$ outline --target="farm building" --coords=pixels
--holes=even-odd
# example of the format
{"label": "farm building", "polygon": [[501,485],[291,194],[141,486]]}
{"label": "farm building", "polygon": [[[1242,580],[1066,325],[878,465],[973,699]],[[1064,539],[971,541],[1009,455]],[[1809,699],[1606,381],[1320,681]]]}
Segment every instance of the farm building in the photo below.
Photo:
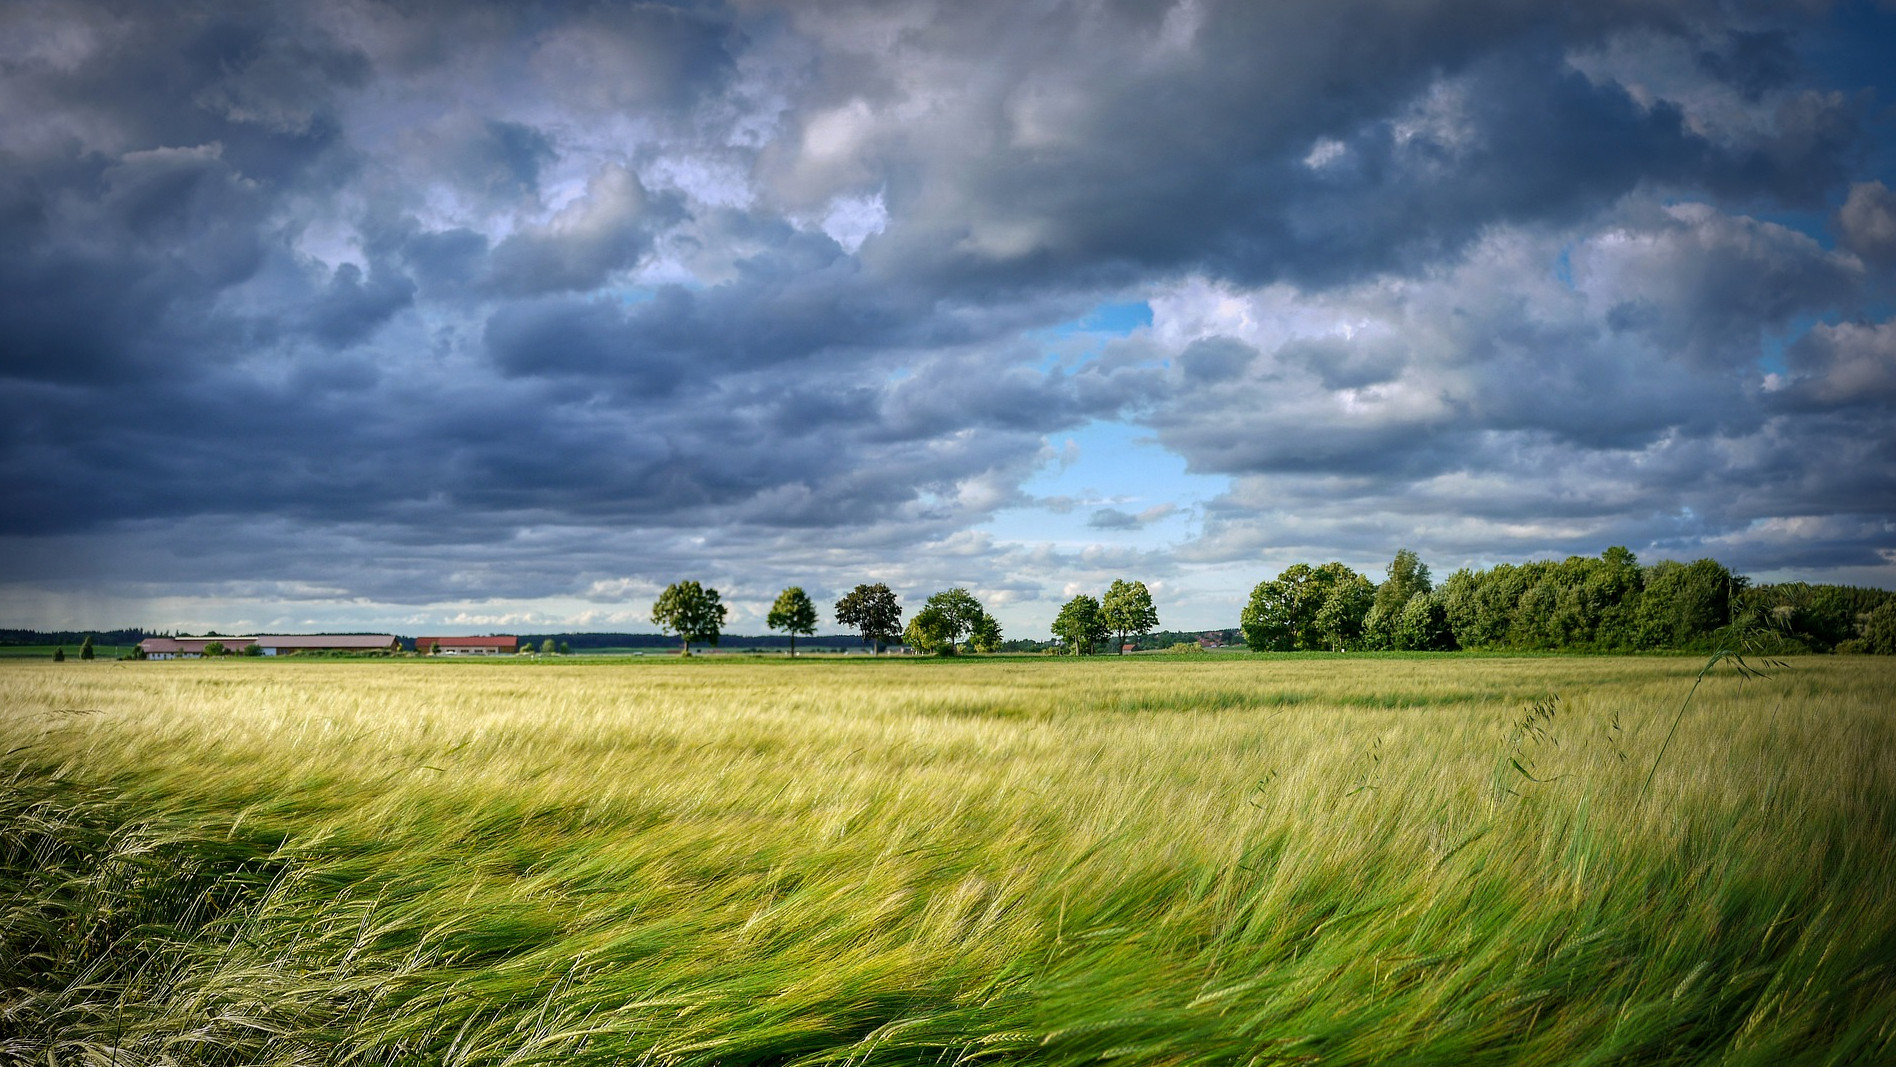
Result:
{"label": "farm building", "polygon": [[311,634],[307,635],[260,635],[253,640],[261,647],[263,655],[276,655],[303,652],[353,652],[400,651],[398,637],[388,634]]}
{"label": "farm building", "polygon": [[418,637],[415,643],[416,650],[424,654],[434,653],[444,655],[491,655],[512,654],[516,652],[518,640],[516,636],[502,635],[486,636],[440,637]]}
{"label": "farm building", "polygon": [[220,643],[227,652],[240,653],[248,646],[256,643],[256,638],[219,636],[181,637],[172,638],[155,637],[143,639],[137,646],[146,659],[160,659],[201,658],[205,647],[213,642]]}
{"label": "farm building", "polygon": [[399,650],[399,641],[394,635],[330,634],[308,635],[215,636],[166,638],[155,637],[142,640],[138,646],[146,659],[200,658],[206,645],[215,642],[221,643],[226,653],[241,654],[251,645],[257,645],[262,655],[271,656],[301,652],[362,652]]}

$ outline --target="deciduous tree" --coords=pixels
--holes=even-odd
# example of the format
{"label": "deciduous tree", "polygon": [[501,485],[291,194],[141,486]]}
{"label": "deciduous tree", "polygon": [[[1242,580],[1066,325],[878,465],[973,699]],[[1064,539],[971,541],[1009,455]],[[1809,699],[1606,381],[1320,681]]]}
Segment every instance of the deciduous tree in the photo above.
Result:
{"label": "deciduous tree", "polygon": [[1862,642],[1866,650],[1875,654],[1889,655],[1896,654],[1896,598],[1891,598],[1869,613],[1864,622]]}
{"label": "deciduous tree", "polygon": [[950,644],[958,643],[963,637],[971,633],[974,627],[985,615],[985,611],[977,599],[964,588],[956,587],[931,595],[924,604],[924,610],[933,609],[940,612],[948,628]]}
{"label": "deciduous tree", "polygon": [[1705,644],[1713,632],[1732,621],[1732,596],[1747,584],[1715,560],[1701,559],[1689,564],[1663,560],[1647,570],[1636,618],[1639,643],[1644,647],[1688,647]]}
{"label": "deciduous tree", "polygon": [[1406,651],[1438,651],[1451,650],[1455,644],[1442,605],[1431,592],[1419,591],[1413,594],[1398,616],[1391,637],[1393,648]]}
{"label": "deciduous tree", "polygon": [[970,647],[975,651],[986,654],[998,651],[1003,643],[1002,631],[998,621],[984,611],[971,630],[969,636]]}
{"label": "deciduous tree", "polygon": [[1114,579],[1101,602],[1102,619],[1109,631],[1117,635],[1116,645],[1122,655],[1127,636],[1141,636],[1158,627],[1158,616],[1149,591],[1143,582]]}
{"label": "deciduous tree", "polygon": [[807,636],[813,635],[819,620],[814,605],[801,587],[793,586],[781,591],[765,619],[768,628],[787,632],[790,639],[790,655],[795,656],[795,637],[800,634]]}
{"label": "deciduous tree", "polygon": [[689,646],[694,641],[717,644],[727,612],[716,589],[703,586],[693,579],[674,583],[661,592],[652,610],[652,620],[666,632],[677,633],[681,638],[683,655],[689,655]]}
{"label": "deciduous tree", "polygon": [[909,646],[922,653],[950,656],[955,654],[955,640],[957,636],[957,623],[945,609],[930,603],[915,613],[904,632],[904,639]]}
{"label": "deciduous tree", "polygon": [[902,633],[901,611],[896,595],[884,583],[860,584],[834,604],[837,624],[859,630],[864,644],[871,644],[879,655],[882,643],[893,640]]}
{"label": "deciduous tree", "polygon": [[1361,648],[1365,618],[1373,602],[1375,587],[1364,577],[1340,562],[1333,561],[1316,569],[1322,579],[1323,597],[1314,622],[1313,646],[1333,651]]}
{"label": "deciduous tree", "polygon": [[1240,619],[1247,645],[1255,651],[1339,650],[1356,646],[1360,642],[1364,618],[1373,600],[1374,588],[1363,577],[1338,561],[1315,567],[1300,563],[1292,565],[1275,579],[1258,584]]}
{"label": "deciduous tree", "polygon": [[1385,579],[1377,588],[1373,602],[1365,618],[1365,634],[1368,645],[1377,648],[1395,648],[1402,613],[1415,593],[1432,591],[1429,569],[1413,551],[1405,548],[1398,551],[1387,571]]}
{"label": "deciduous tree", "polygon": [[1091,655],[1096,644],[1110,633],[1103,619],[1099,602],[1090,595],[1081,594],[1075,597],[1062,607],[1052,625],[1052,631],[1074,655]]}

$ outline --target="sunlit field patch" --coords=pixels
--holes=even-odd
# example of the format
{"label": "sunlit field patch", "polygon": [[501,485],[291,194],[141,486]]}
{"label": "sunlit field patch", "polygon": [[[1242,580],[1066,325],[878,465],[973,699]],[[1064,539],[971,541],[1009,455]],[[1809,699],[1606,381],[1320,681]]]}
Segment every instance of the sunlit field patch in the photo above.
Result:
{"label": "sunlit field patch", "polygon": [[5,790],[0,817],[0,1059],[18,1062],[851,1063],[1675,1063],[1886,1062],[1896,1058],[1895,663],[1856,656],[1794,659],[1761,680],[1715,669],[1678,716],[1702,659],[1232,656],[1175,659],[553,663],[0,663]]}

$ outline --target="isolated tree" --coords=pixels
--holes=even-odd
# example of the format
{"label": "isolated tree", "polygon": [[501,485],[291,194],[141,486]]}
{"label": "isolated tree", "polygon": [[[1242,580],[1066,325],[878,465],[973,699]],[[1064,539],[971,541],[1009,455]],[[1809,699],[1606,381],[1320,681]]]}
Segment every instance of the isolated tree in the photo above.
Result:
{"label": "isolated tree", "polygon": [[79,654],[79,658],[83,661],[91,661],[94,657],[94,649],[92,637],[88,635],[83,639]]}
{"label": "isolated tree", "polygon": [[1052,626],[1052,632],[1076,655],[1091,655],[1096,644],[1110,633],[1102,616],[1099,602],[1089,595],[1083,594],[1075,597],[1062,607]]}
{"label": "isolated tree", "polygon": [[965,636],[971,633],[974,627],[985,614],[983,607],[965,588],[957,587],[931,595],[924,604],[924,609],[934,609],[940,612],[948,627],[950,644],[957,643]]}
{"label": "isolated tree", "polygon": [[1112,582],[1101,603],[1102,618],[1108,629],[1118,636],[1117,646],[1122,655],[1127,636],[1142,636],[1158,626],[1158,617],[1149,592],[1144,583],[1139,581],[1128,582],[1116,579]]}
{"label": "isolated tree", "polygon": [[565,641],[559,641],[557,647],[558,654],[565,655],[570,654],[570,645]]}
{"label": "isolated tree", "polygon": [[262,645],[253,642],[246,645],[241,654],[247,657],[262,657],[263,653]]}
{"label": "isolated tree", "polygon": [[677,633],[683,642],[683,654],[688,656],[690,643],[695,640],[712,644],[717,644],[727,612],[717,591],[691,579],[669,585],[659,596],[652,610],[652,619],[663,631]]}
{"label": "isolated tree", "polygon": [[953,656],[956,651],[957,624],[947,611],[940,607],[929,604],[916,612],[907,625],[903,636],[906,643],[921,653],[947,656]]}
{"label": "isolated tree", "polygon": [[[556,653],[557,647],[555,640],[550,637],[543,639],[540,648],[540,653],[546,655],[552,655]],[[438,651],[438,644],[436,648]]]}
{"label": "isolated tree", "polygon": [[902,632],[901,610],[896,595],[883,583],[859,585],[834,605],[837,624],[856,629],[860,632],[864,643],[873,645],[876,653],[880,654],[882,643],[896,639]]}
{"label": "isolated tree", "polygon": [[969,644],[974,651],[986,654],[998,651],[1003,643],[1002,631],[998,621],[984,611],[969,632]]}
{"label": "isolated tree", "polygon": [[224,645],[219,641],[210,641],[203,647],[201,654],[204,657],[224,656],[226,650]]}
{"label": "isolated tree", "polygon": [[769,629],[786,631],[789,635],[791,657],[795,656],[795,637],[800,634],[807,636],[814,635],[818,620],[817,611],[802,587],[792,586],[782,591],[767,615],[766,624]]}
{"label": "isolated tree", "polygon": [[64,662],[65,658],[66,658],[62,647],[56,647],[55,651],[52,657],[54,662]]}

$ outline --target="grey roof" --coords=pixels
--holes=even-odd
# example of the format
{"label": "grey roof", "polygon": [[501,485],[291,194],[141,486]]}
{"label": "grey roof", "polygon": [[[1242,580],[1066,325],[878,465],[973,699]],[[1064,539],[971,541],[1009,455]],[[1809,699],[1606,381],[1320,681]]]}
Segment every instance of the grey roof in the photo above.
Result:
{"label": "grey roof", "polygon": [[390,647],[396,642],[396,636],[385,634],[304,634],[300,635],[259,635],[254,639],[263,648],[294,649],[378,649]]}

